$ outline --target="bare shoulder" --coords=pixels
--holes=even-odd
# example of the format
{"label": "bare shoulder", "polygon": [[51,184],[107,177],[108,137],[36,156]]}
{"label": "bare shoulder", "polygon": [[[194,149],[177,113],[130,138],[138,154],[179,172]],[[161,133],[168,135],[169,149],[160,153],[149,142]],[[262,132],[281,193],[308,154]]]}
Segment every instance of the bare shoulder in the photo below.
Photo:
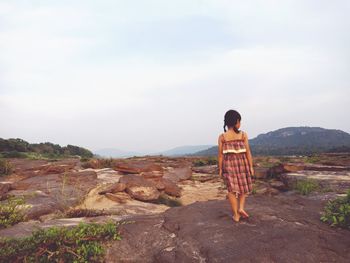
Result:
{"label": "bare shoulder", "polygon": [[221,133],[218,138],[218,143],[219,143],[223,141],[224,137],[223,133]]}
{"label": "bare shoulder", "polygon": [[246,141],[248,139],[248,135],[247,132],[243,131],[242,130],[243,136],[243,137]]}

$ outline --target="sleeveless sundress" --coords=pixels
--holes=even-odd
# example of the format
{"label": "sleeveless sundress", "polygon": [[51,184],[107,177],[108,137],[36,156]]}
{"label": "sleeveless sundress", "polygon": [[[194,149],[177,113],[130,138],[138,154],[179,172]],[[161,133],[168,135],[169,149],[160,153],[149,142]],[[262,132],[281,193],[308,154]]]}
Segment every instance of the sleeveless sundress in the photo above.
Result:
{"label": "sleeveless sundress", "polygon": [[225,140],[224,136],[221,137],[223,138],[222,145],[223,155],[222,172],[225,183],[228,191],[234,193],[237,195],[242,193],[251,194],[254,181],[249,166],[249,162],[246,155],[247,151],[244,142],[244,138],[242,133],[242,138],[233,140]]}

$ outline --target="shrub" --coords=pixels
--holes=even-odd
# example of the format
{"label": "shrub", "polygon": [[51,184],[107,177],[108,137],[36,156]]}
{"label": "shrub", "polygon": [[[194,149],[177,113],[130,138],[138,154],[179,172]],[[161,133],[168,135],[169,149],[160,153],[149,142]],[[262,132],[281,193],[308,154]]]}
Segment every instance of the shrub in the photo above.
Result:
{"label": "shrub", "polygon": [[22,152],[15,151],[12,151],[8,152],[3,152],[2,154],[3,158],[26,158],[26,154]]}
{"label": "shrub", "polygon": [[298,180],[296,183],[295,188],[299,193],[303,195],[307,195],[310,193],[319,189],[319,185],[315,180],[309,179],[306,179],[302,180]]}
{"label": "shrub", "polygon": [[9,161],[2,159],[0,159],[0,176],[2,175],[6,175],[11,174],[12,170],[12,167]]}
{"label": "shrub", "polygon": [[198,166],[211,165],[217,165],[218,163],[217,157],[207,157],[209,158],[195,160],[192,162],[194,166]]}
{"label": "shrub", "polygon": [[217,165],[218,163],[218,161],[216,157],[209,157],[207,161],[207,164],[210,165]]}
{"label": "shrub", "polygon": [[90,161],[91,158],[87,157],[83,157],[79,160],[82,162],[86,162]]}
{"label": "shrub", "polygon": [[309,163],[316,163],[320,161],[321,160],[319,156],[314,156],[315,155],[311,156],[307,156],[304,160],[304,162]]}
{"label": "shrub", "polygon": [[[111,240],[122,240],[117,229],[119,224],[112,221],[102,224],[93,223],[89,224],[81,222],[75,227],[51,227],[47,229],[39,229],[33,232],[31,236],[23,238],[4,238],[0,239],[0,258],[2,262],[101,262],[105,251],[100,242]],[[122,224],[130,222],[122,222]]]}
{"label": "shrub", "polygon": [[102,159],[91,159],[84,161],[81,160],[81,166],[85,169],[89,168],[96,169],[109,168],[113,168],[115,164],[115,160],[112,158],[104,158]]}
{"label": "shrub", "polygon": [[193,165],[196,166],[203,166],[207,164],[203,161],[205,160],[200,159],[198,160],[193,161]]}
{"label": "shrub", "polygon": [[253,195],[257,194],[257,189],[255,184],[253,184],[252,189],[252,193]]}
{"label": "shrub", "polygon": [[339,197],[334,200],[329,200],[324,209],[324,212],[320,219],[322,221],[331,224],[331,226],[338,226],[344,228],[350,229],[350,189],[348,189],[347,194],[347,195],[343,197]]}
{"label": "shrub", "polygon": [[86,217],[93,217],[105,215],[109,215],[112,213],[102,210],[88,209],[84,209],[77,208],[73,209],[70,209],[65,212],[65,216],[63,217],[67,218]]}
{"label": "shrub", "polygon": [[0,229],[8,227],[24,220],[25,219],[25,215],[23,213],[23,209],[21,206],[26,203],[25,202],[24,197],[17,197],[11,196],[0,204]]}

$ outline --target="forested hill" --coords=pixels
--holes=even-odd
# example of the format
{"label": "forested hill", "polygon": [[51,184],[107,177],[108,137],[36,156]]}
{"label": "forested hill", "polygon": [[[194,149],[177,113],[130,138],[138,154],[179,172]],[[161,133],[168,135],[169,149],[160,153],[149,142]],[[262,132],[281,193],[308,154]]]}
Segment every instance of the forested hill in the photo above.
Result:
{"label": "forested hill", "polygon": [[24,140],[18,138],[4,139],[0,138],[0,152],[2,156],[7,157],[25,157],[25,153],[33,153],[51,156],[74,155],[78,155],[82,157],[92,157],[93,153],[87,149],[73,145],[69,145],[62,147],[59,145],[48,142],[42,143],[35,143],[31,144]]}
{"label": "forested hill", "polygon": [[[332,129],[326,129],[319,127],[309,127],[305,126],[303,127],[289,127],[283,128],[263,134],[261,134],[254,138],[249,140],[249,142],[253,154],[258,155],[279,155],[308,154],[324,152],[329,152],[342,150],[345,151],[350,151],[350,134],[340,130]],[[195,153],[195,155],[217,155],[218,150],[217,145],[206,150]]]}

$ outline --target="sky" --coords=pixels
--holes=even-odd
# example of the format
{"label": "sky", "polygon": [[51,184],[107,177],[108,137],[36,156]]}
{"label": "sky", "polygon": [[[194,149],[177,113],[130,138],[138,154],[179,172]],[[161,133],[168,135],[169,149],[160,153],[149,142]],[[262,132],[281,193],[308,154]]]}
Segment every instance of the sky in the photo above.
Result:
{"label": "sky", "polygon": [[250,138],[280,128],[294,126],[313,126],[350,132],[350,15],[350,2],[337,0],[276,0],[246,1],[222,0],[202,1],[134,0],[122,1],[112,0],[38,1],[0,0],[0,138],[21,138],[31,143],[50,141],[61,145],[74,144],[94,151],[105,148],[114,148],[128,151],[147,152],[161,151],[184,145],[217,144],[218,135],[223,132],[224,113],[233,108],[242,115],[241,128]]}

